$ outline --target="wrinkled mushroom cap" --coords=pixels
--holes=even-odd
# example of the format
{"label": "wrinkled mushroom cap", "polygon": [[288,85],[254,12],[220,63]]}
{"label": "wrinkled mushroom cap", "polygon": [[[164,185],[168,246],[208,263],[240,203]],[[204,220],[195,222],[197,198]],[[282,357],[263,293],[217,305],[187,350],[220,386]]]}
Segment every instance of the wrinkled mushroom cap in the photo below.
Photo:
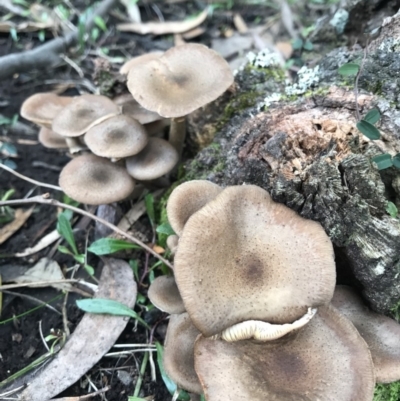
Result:
{"label": "wrinkled mushroom cap", "polygon": [[25,100],[21,107],[21,111],[20,112],[22,117],[37,124],[50,128],[53,120],[73,99],[72,97],[66,97],[58,96],[57,94],[48,92],[50,93],[39,93],[31,96]]}
{"label": "wrinkled mushroom cap", "polygon": [[299,400],[316,401],[372,401],[375,384],[373,366],[368,347],[352,324],[332,307],[320,307],[317,315],[305,326],[296,333],[271,342],[258,343],[248,340],[229,343],[219,340],[215,341],[200,336],[195,344],[195,368],[203,388],[207,401],[240,401],[244,400],[259,401],[295,401]]}
{"label": "wrinkled mushroom cap", "polygon": [[166,312],[170,314],[179,314],[185,312],[185,308],[177,286],[174,277],[170,276],[159,276],[152,282],[149,288],[148,292],[148,296],[153,305],[162,311]]}
{"label": "wrinkled mushroom cap", "polygon": [[138,56],[131,59],[125,62],[121,67],[119,71],[121,75],[126,75],[128,74],[130,69],[135,66],[138,65],[143,64],[149,61],[157,59],[165,52],[162,51],[156,51],[149,53]]}
{"label": "wrinkled mushroom cap", "polygon": [[149,138],[147,146],[138,154],[130,157],[126,159],[126,167],[129,174],[134,178],[138,180],[145,181],[156,179],[166,174],[171,171],[178,161],[179,159],[178,153],[174,147],[166,141],[160,138]]}
{"label": "wrinkled mushroom cap", "polygon": [[88,94],[76,97],[65,107],[61,110],[53,120],[52,129],[59,134],[63,136],[70,137],[80,136],[87,132],[90,128],[112,116],[119,114],[120,112],[119,106],[114,103],[105,96]]}
{"label": "wrinkled mushroom cap", "polygon": [[168,221],[176,234],[181,235],[185,224],[192,214],[193,214],[199,210],[206,204],[217,196],[222,190],[222,188],[212,182],[204,180],[192,180],[184,183],[175,188],[168,199],[167,208]]}
{"label": "wrinkled mushroom cap", "polygon": [[44,147],[52,149],[59,149],[68,148],[67,142],[66,142],[65,138],[60,135],[59,135],[50,129],[45,127],[41,127],[38,137],[39,141]]}
{"label": "wrinkled mushroom cap", "polygon": [[175,278],[187,311],[196,327],[207,337],[218,334],[223,330],[237,323],[248,320],[260,320],[275,324],[292,323],[306,313],[308,308],[329,303],[333,295],[336,276],[332,244],[320,224],[302,218],[284,205],[273,202],[267,192],[255,185],[227,187],[217,197],[191,216],[184,228],[175,257],[174,266]]}
{"label": "wrinkled mushroom cap", "polygon": [[339,311],[342,314],[351,321],[369,346],[374,364],[376,375],[376,379],[378,383],[388,383],[400,380],[400,325],[392,319],[369,310],[363,303],[361,298],[352,288],[345,286],[337,286],[333,295],[332,303]]}
{"label": "wrinkled mushroom cap", "polygon": [[224,93],[233,84],[233,75],[228,64],[219,54],[203,45],[191,43],[171,48],[156,60],[134,66],[129,70],[127,86],[134,98],[146,109],[154,111],[167,118],[184,116],[214,100]]}
{"label": "wrinkled mushroom cap", "polygon": [[197,394],[202,394],[202,389],[194,368],[194,346],[196,338],[200,333],[192,323],[187,313],[183,313],[178,315],[171,315],[165,340],[165,345],[163,361],[165,371],[170,378],[181,388]]}
{"label": "wrinkled mushroom cap", "polygon": [[127,95],[122,95],[114,99],[114,103],[122,108],[122,113],[129,116],[133,118],[142,124],[148,124],[165,119],[155,112],[147,110],[138,103],[130,94],[125,94]]}
{"label": "wrinkled mushroom cap", "polygon": [[119,115],[110,118],[100,123],[89,129],[84,138],[87,145],[92,152],[99,156],[110,158],[122,158],[137,154],[145,147],[148,141],[147,133],[144,127],[137,121],[128,116],[123,115]]}
{"label": "wrinkled mushroom cap", "polygon": [[59,178],[59,184],[63,190],[68,196],[77,201],[88,204],[95,205],[105,204],[119,201],[124,199],[131,194],[134,188],[134,182],[125,169],[105,159],[92,154],[84,154],[70,161],[63,169]]}

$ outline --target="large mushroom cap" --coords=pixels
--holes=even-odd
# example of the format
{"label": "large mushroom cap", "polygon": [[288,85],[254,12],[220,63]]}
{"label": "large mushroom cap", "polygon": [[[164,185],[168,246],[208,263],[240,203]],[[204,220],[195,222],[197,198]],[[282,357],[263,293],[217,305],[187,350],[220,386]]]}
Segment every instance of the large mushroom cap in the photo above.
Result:
{"label": "large mushroom cap", "polygon": [[128,89],[136,100],[144,107],[149,110],[155,111],[162,116],[170,118],[184,116],[214,100],[227,90],[233,82],[233,75],[228,64],[219,54],[203,45],[191,43],[171,48],[157,59],[131,67],[128,74]]}
{"label": "large mushroom cap", "polygon": [[258,343],[247,340],[230,343],[208,339],[200,336],[195,344],[195,369],[202,384],[207,401],[276,401],[372,401],[373,397],[375,381],[372,361],[367,345],[350,322],[331,307],[321,307],[315,317],[298,332],[274,341],[265,343]]}
{"label": "large mushroom cap", "polygon": [[128,173],[134,178],[138,180],[145,181],[156,179],[166,174],[171,171],[178,161],[179,159],[178,153],[174,147],[166,141],[160,138],[149,138],[147,146],[138,154],[130,157],[126,159],[126,165]]}
{"label": "large mushroom cap", "polygon": [[65,138],[60,135],[59,135],[50,129],[45,127],[42,127],[39,132],[38,138],[40,143],[45,147],[47,148],[54,149],[59,149],[68,148],[68,145],[65,139]]}
{"label": "large mushroom cap", "polygon": [[107,159],[101,158],[92,154],[84,154],[70,161],[63,169],[59,178],[59,184],[65,193],[74,200],[84,203],[94,205],[105,204],[119,201],[124,199],[132,193],[135,184],[124,168],[114,164]]}
{"label": "large mushroom cap", "polygon": [[171,315],[167,331],[165,342],[165,346],[163,362],[166,373],[179,387],[191,392],[198,394],[202,394],[202,389],[194,368],[194,346],[196,338],[200,333],[192,323],[187,313],[183,313],[178,315]]}
{"label": "large mushroom cap", "polygon": [[74,99],[71,97],[63,97],[51,92],[49,93],[39,93],[31,96],[25,100],[21,107],[21,116],[26,119],[40,125],[51,128],[53,119]]}
{"label": "large mushroom cap", "polygon": [[144,127],[137,121],[126,115],[119,115],[110,118],[100,123],[89,129],[84,138],[87,145],[92,152],[99,156],[110,158],[122,158],[137,154],[145,147],[148,141],[147,133]]}
{"label": "large mushroom cap", "polygon": [[73,137],[82,135],[92,127],[100,122],[105,120],[110,117],[119,114],[120,110],[118,105],[117,105],[105,96],[88,94],[76,97],[65,107],[61,110],[53,120],[52,129],[60,135],[68,137]]}
{"label": "large mushroom cap", "polygon": [[148,296],[153,305],[162,311],[166,312],[170,314],[179,314],[185,312],[185,308],[174,278],[175,277],[169,276],[160,276],[155,279],[151,284],[148,291]]}
{"label": "large mushroom cap", "polygon": [[206,204],[217,196],[222,190],[222,188],[212,182],[204,180],[192,180],[184,183],[175,188],[168,199],[167,208],[168,221],[173,229],[178,235],[182,235],[183,228],[190,216],[202,208]]}
{"label": "large mushroom cap", "polygon": [[214,199],[190,217],[184,228],[175,257],[174,268],[175,278],[187,311],[196,327],[207,337],[218,334],[232,325],[248,320],[259,320],[276,324],[292,323],[306,313],[308,308],[329,303],[333,295],[336,275],[332,244],[322,228],[318,223],[302,218],[284,205],[273,202],[267,192],[257,186],[236,186],[227,188]]}
{"label": "large mushroom cap", "polygon": [[376,379],[378,383],[388,383],[400,380],[400,324],[389,318],[371,311],[363,304],[362,300],[352,288],[345,286],[337,286],[331,303],[347,318],[352,322],[368,345],[370,349],[376,373]]}

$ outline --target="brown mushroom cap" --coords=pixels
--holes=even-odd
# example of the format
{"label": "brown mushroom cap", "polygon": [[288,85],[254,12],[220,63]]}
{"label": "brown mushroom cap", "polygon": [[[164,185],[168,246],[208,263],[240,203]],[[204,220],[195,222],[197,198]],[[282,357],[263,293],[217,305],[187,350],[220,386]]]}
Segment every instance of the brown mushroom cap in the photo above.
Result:
{"label": "brown mushroom cap", "polygon": [[164,52],[162,51],[155,51],[153,52],[144,54],[133,58],[125,62],[121,67],[119,71],[121,75],[127,75],[130,69],[135,66],[138,65],[145,63],[149,61],[157,59],[161,56],[162,56]]}
{"label": "brown mushroom cap", "polygon": [[157,59],[134,66],[129,70],[127,86],[134,98],[144,107],[149,110],[155,111],[162,116],[170,118],[184,116],[214,100],[225,92],[233,82],[233,75],[228,64],[219,54],[203,45],[191,43],[171,48]]}
{"label": "brown mushroom cap", "polygon": [[212,182],[204,180],[192,180],[184,183],[175,188],[168,199],[167,208],[168,221],[176,234],[181,235],[185,224],[191,215],[196,212],[222,192],[222,188]]}
{"label": "brown mushroom cap", "polygon": [[45,127],[41,127],[38,137],[39,141],[44,147],[54,149],[59,149],[68,148],[68,145],[65,139],[65,138],[60,135],[59,135],[50,129]]}
{"label": "brown mushroom cap", "polygon": [[175,257],[174,266],[175,278],[187,311],[196,327],[207,337],[218,334],[232,325],[248,320],[260,320],[275,324],[291,323],[306,314],[308,307],[315,307],[329,303],[333,295],[336,275],[332,244],[320,224],[302,218],[284,205],[273,202],[267,192],[256,186],[251,185],[229,187],[191,216],[184,228]]}
{"label": "brown mushroom cap", "polygon": [[84,138],[85,141],[90,150],[96,155],[109,158],[122,158],[137,154],[145,147],[148,141],[147,133],[144,127],[137,121],[126,115],[119,115],[110,118],[100,123],[89,129]]}
{"label": "brown mushroom cap", "polygon": [[319,308],[317,315],[305,326],[297,332],[271,342],[259,343],[248,340],[229,343],[220,340],[216,341],[199,336],[195,344],[195,368],[203,388],[207,401],[239,401],[243,400],[260,401],[272,400],[281,401],[372,401],[375,384],[373,366],[368,347],[352,324],[331,306]]}
{"label": "brown mushroom cap", "polygon": [[179,315],[171,315],[165,340],[165,345],[163,361],[164,367],[167,374],[179,387],[188,391],[198,394],[202,394],[202,389],[196,373],[194,369],[194,346],[196,338],[200,333],[192,323],[187,313],[183,313]]}
{"label": "brown mushroom cap", "polygon": [[116,104],[122,108],[122,113],[129,116],[133,118],[142,124],[148,124],[165,119],[158,114],[158,113],[148,110],[143,107],[129,94],[125,94],[118,97],[113,100],[115,104]]}
{"label": "brown mushroom cap", "polygon": [[160,138],[150,138],[147,145],[139,154],[126,158],[126,167],[129,174],[134,178],[138,180],[145,181],[156,179],[170,172],[179,160],[178,154],[174,147],[164,140]]}
{"label": "brown mushroom cap", "polygon": [[105,204],[119,201],[125,198],[131,194],[134,188],[134,182],[125,169],[105,159],[92,154],[85,154],[72,159],[63,169],[59,178],[59,184],[65,193],[74,200],[84,203],[94,205]]}
{"label": "brown mushroom cap", "polygon": [[368,345],[373,359],[376,375],[376,379],[378,383],[388,383],[400,380],[400,324],[393,320],[385,316],[371,311],[363,304],[362,300],[354,290],[346,286],[337,286],[333,298],[331,302],[339,311],[342,314],[352,322]]}
{"label": "brown mushroom cap", "polygon": [[59,96],[54,93],[38,93],[27,98],[22,105],[20,113],[22,117],[37,124],[50,128],[52,124],[53,119],[60,113],[62,109],[69,105],[74,98],[72,97],[67,97]]}
{"label": "brown mushroom cap", "polygon": [[91,95],[89,94],[76,97],[65,107],[63,108],[53,120],[52,129],[59,134],[66,137],[73,137],[82,135],[87,132],[90,128],[114,115],[120,114],[120,107],[106,97],[99,95]]}
{"label": "brown mushroom cap", "polygon": [[174,234],[168,236],[166,242],[167,246],[169,249],[172,255],[174,256],[177,250],[178,245],[179,241],[179,236]]}
{"label": "brown mushroom cap", "polygon": [[170,276],[159,276],[152,282],[149,288],[148,292],[148,296],[153,305],[162,311],[166,312],[170,314],[180,314],[186,311],[177,286],[174,277]]}

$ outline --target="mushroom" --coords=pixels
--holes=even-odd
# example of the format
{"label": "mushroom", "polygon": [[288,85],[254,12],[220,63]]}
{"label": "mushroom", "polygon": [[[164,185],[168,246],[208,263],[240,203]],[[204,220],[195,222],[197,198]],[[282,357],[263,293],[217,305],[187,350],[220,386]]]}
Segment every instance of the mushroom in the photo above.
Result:
{"label": "mushroom", "polygon": [[82,135],[87,132],[90,128],[111,117],[120,114],[120,109],[118,105],[114,104],[111,100],[104,96],[87,94],[73,98],[74,99],[55,116],[52,125],[52,130],[65,137],[77,137]]}
{"label": "mushroom", "polygon": [[58,96],[57,94],[49,92],[39,93],[31,96],[24,101],[21,107],[21,111],[20,112],[22,117],[37,124],[47,128],[51,128],[53,119],[67,106],[69,105],[74,98],[72,97],[68,97]]}
{"label": "mushroom", "polygon": [[142,64],[152,60],[157,59],[165,52],[162,51],[156,51],[148,53],[147,53],[133,58],[125,62],[121,67],[119,71],[121,75],[126,75],[128,74],[130,69],[134,66]]}
{"label": "mushroom", "polygon": [[154,111],[166,118],[172,118],[169,141],[178,151],[180,156],[186,132],[185,121],[185,116],[195,110],[211,102],[224,93],[233,84],[233,75],[228,64],[219,54],[203,45],[191,43],[171,48],[158,58],[150,61],[132,66],[129,71],[127,85],[134,98],[144,107],[149,110]]}
{"label": "mushroom", "polygon": [[184,183],[175,188],[168,199],[167,208],[168,221],[176,234],[181,235],[185,224],[191,215],[202,208],[206,204],[216,197],[222,190],[222,188],[212,182],[204,180],[193,180]]}
{"label": "mushroom", "polygon": [[148,292],[148,296],[152,304],[162,311],[171,314],[179,314],[185,312],[185,308],[174,278],[175,277],[169,276],[159,276],[152,282],[149,288]]}
{"label": "mushroom", "polygon": [[59,184],[63,190],[68,196],[77,201],[88,204],[95,205],[105,204],[119,201],[129,196],[134,189],[135,183],[123,167],[117,165],[108,160],[92,154],[85,154],[77,157],[70,161],[63,169],[59,178]]}
{"label": "mushroom", "polygon": [[169,377],[181,388],[196,394],[202,394],[202,388],[194,368],[194,345],[196,338],[200,333],[192,323],[187,313],[183,313],[178,315],[171,315],[167,330],[163,360],[164,369]]}
{"label": "mushroom", "polygon": [[40,130],[39,132],[39,136],[38,137],[39,141],[44,147],[52,149],[57,149],[68,148],[68,145],[65,139],[65,138],[60,135],[59,135],[50,129],[43,126]]}
{"label": "mushroom", "polygon": [[336,275],[332,244],[320,224],[302,218],[284,205],[273,202],[267,192],[258,187],[251,185],[228,187],[189,218],[184,227],[174,262],[174,275],[185,306],[195,326],[207,337],[219,334],[233,325],[249,320],[257,320],[274,324],[292,323],[306,314],[308,309],[328,304],[333,296]]}
{"label": "mushroom", "polygon": [[170,251],[172,256],[174,256],[177,250],[178,245],[179,241],[179,236],[174,234],[168,236],[166,241],[167,247],[168,247]]}
{"label": "mushroom", "polygon": [[373,366],[371,356],[366,344],[352,324],[331,306],[319,307],[317,315],[303,328],[278,340],[261,343],[248,340],[231,343],[220,340],[213,340],[199,336],[195,344],[195,368],[207,401],[239,401],[243,400],[260,401],[270,400],[289,401],[299,400],[316,401],[372,401],[375,382]]}
{"label": "mushroom", "polygon": [[129,174],[134,178],[141,181],[147,181],[156,179],[166,174],[171,171],[178,161],[179,157],[175,148],[166,141],[160,138],[149,138],[148,144],[146,146],[141,152],[136,155],[128,157],[126,160],[126,167]]}
{"label": "mushroom", "polygon": [[148,137],[145,128],[139,122],[128,116],[124,115],[120,115],[111,117],[89,129],[85,135],[84,139],[89,149],[96,155],[109,158],[123,158],[137,154],[144,149],[148,141]]}
{"label": "mushroom", "polygon": [[351,321],[369,346],[375,368],[376,376],[377,383],[388,383],[400,380],[400,324],[389,318],[371,311],[363,304],[362,300],[354,290],[347,286],[337,286],[335,290],[333,298],[331,302],[339,311],[343,315]]}

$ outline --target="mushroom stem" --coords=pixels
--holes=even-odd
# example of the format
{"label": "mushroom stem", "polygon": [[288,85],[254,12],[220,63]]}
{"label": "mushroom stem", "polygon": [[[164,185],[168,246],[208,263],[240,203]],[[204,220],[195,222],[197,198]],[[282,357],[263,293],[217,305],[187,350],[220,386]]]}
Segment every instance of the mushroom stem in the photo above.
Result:
{"label": "mushroom stem", "polygon": [[79,138],[80,137],[65,137],[66,142],[69,149],[69,151],[72,155],[77,153],[83,150],[87,150],[87,148],[85,145],[84,146]]}
{"label": "mushroom stem", "polygon": [[181,157],[184,143],[186,135],[186,117],[184,116],[182,117],[172,118],[170,127],[169,136],[169,143],[178,151],[179,157]]}

